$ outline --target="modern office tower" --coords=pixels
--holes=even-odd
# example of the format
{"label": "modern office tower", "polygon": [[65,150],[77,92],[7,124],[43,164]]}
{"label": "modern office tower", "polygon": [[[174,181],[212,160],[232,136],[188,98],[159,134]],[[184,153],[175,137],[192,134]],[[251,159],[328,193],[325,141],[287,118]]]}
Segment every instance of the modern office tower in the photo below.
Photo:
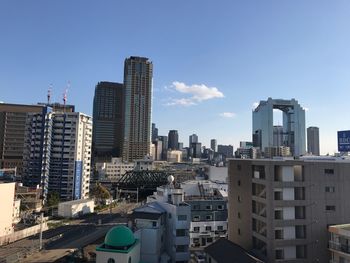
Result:
{"label": "modern office tower", "polygon": [[192,152],[192,157],[195,158],[201,158],[202,150],[202,144],[197,142],[196,144],[195,142],[191,144]]}
{"label": "modern office tower", "polygon": [[163,142],[157,138],[154,142],[154,157],[153,155],[154,160],[162,160],[163,144]]}
{"label": "modern office tower", "polygon": [[227,158],[232,158],[233,156],[233,146],[231,145],[218,145],[218,149],[217,151],[218,153],[223,155]]}
{"label": "modern office tower", "polygon": [[193,134],[189,136],[189,147],[191,147],[192,143],[198,143],[198,136],[195,134]]}
{"label": "modern office tower", "polygon": [[163,160],[167,160],[167,156],[168,142],[168,137],[166,136],[158,136],[158,140],[162,142],[162,148],[161,159]]}
{"label": "modern office tower", "polygon": [[259,147],[263,152],[266,147],[277,146],[279,145],[274,145],[274,143],[273,109],[281,110],[283,114],[283,128],[284,146],[290,147],[293,156],[299,156],[304,154],[306,150],[305,143],[305,112],[295,99],[289,100],[274,99],[268,98],[268,101],[260,101],[258,107],[253,110],[253,139],[254,147]]}
{"label": "modern office tower", "polygon": [[123,101],[124,91],[123,84],[108,82],[100,82],[96,85],[93,106],[93,138],[92,142],[93,150],[93,156],[94,162],[110,162],[112,157],[121,157],[123,137]]}
{"label": "modern office tower", "polygon": [[217,140],[215,139],[211,139],[210,145],[211,143],[211,149],[215,152],[217,152]]}
{"label": "modern office tower", "polygon": [[178,150],[180,150],[180,152],[183,148],[183,143],[179,142],[178,145]]}
{"label": "modern office tower", "polygon": [[16,168],[17,175],[22,175],[23,161],[23,146],[24,142],[25,130],[26,117],[28,113],[42,112],[43,106],[35,105],[26,105],[16,104],[0,103],[0,168]]}
{"label": "modern office tower", "polygon": [[276,147],[284,146],[284,137],[283,126],[277,125],[278,126],[273,126],[273,146]]}
{"label": "modern office tower", "polygon": [[319,128],[317,127],[308,127],[307,130],[307,149],[308,153],[318,156],[320,155],[319,136]]}
{"label": "modern office tower", "polygon": [[124,131],[123,152],[122,156],[124,161],[132,161],[136,159],[141,159],[150,153],[151,137],[151,113],[152,91],[153,66],[152,62],[147,59],[149,58],[131,56],[130,58],[125,59],[124,70],[124,87],[125,91],[124,120]]}
{"label": "modern office tower", "polygon": [[152,123],[152,142],[154,142],[158,137],[158,128],[156,128],[156,124],[154,123]]}
{"label": "modern office tower", "polygon": [[89,190],[90,167],[91,157],[92,129],[92,118],[84,114],[77,112],[52,112],[50,107],[44,107],[42,113],[37,113],[29,114],[27,118],[25,141],[23,156],[23,184],[27,186],[33,186],[40,185],[43,193],[43,198],[46,199],[48,192],[57,192],[60,196],[61,201],[68,200],[88,198]]}
{"label": "modern office tower", "polygon": [[336,158],[306,157],[298,159],[261,159],[255,160],[233,159],[229,161],[228,177],[229,187],[229,240],[248,250],[254,250],[267,262],[315,262],[326,263],[330,262],[328,247],[328,234],[327,229],[329,225],[349,223],[350,214],[350,204],[348,200],[350,185],[350,161]]}
{"label": "modern office tower", "polygon": [[176,130],[170,130],[168,134],[168,149],[175,150],[179,149],[178,148],[178,131]]}

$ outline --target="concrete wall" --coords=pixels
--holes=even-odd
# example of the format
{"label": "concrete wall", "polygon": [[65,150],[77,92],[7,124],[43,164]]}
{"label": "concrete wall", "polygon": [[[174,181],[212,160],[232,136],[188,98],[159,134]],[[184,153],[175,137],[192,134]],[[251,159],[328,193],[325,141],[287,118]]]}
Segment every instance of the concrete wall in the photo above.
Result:
{"label": "concrete wall", "polygon": [[72,218],[73,217],[77,217],[81,214],[86,214],[93,213],[94,211],[94,201],[92,200],[88,200],[84,201],[82,200],[80,201],[82,202],[78,203],[76,201],[72,201],[61,203],[58,206],[58,215],[62,217]]}
{"label": "concrete wall", "polygon": [[6,235],[11,234],[13,231],[13,225],[12,227],[13,219],[14,205],[15,187],[15,183],[0,183],[0,201],[1,199],[0,206],[1,215],[0,218],[0,237]]}
{"label": "concrete wall", "polygon": [[[40,232],[40,224],[18,231],[17,231],[11,234],[4,236],[0,237],[0,246],[17,241],[18,240],[37,234]],[[43,231],[49,230],[48,229],[47,222],[44,222],[43,225]]]}

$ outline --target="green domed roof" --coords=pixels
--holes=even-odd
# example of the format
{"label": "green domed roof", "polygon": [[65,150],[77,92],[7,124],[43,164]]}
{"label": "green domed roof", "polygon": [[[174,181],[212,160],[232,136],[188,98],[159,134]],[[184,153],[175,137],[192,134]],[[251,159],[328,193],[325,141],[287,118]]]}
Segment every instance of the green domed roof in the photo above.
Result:
{"label": "green domed roof", "polygon": [[105,245],[116,247],[125,247],[133,245],[135,243],[135,239],[132,232],[128,227],[119,225],[121,226],[119,226],[113,227],[113,228],[109,230],[105,237],[104,241]]}

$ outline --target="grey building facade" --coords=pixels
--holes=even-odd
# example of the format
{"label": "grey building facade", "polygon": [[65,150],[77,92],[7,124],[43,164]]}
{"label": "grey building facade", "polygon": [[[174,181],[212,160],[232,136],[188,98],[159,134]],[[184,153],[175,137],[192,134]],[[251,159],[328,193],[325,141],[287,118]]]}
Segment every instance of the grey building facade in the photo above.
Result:
{"label": "grey building facade", "polygon": [[122,155],[124,161],[131,161],[143,158],[150,153],[151,133],[151,112],[152,92],[153,64],[149,59],[144,57],[136,57],[132,56],[132,57],[125,59],[124,68],[124,89],[125,87],[124,120],[123,148]]}
{"label": "grey building facade", "polygon": [[348,193],[350,189],[350,161],[331,158],[326,159],[306,157],[299,159],[287,159],[273,160],[269,159],[251,160],[233,159],[229,161],[228,175],[229,187],[229,240],[243,247],[260,255],[267,262],[293,262],[297,263],[314,262],[319,262],[323,263],[330,262],[329,254],[327,250],[328,242],[328,236],[327,229],[328,225],[348,223],[350,219],[350,204],[348,200]]}
{"label": "grey building facade", "polygon": [[178,148],[178,131],[176,130],[170,130],[168,134],[168,149],[175,150],[179,149]]}
{"label": "grey building facade", "polygon": [[211,143],[211,149],[215,152],[217,152],[217,140],[215,139],[211,139],[210,145]]}
{"label": "grey building facade", "polygon": [[318,156],[320,155],[320,147],[319,132],[319,128],[317,127],[308,127],[307,130],[307,149],[308,153]]}
{"label": "grey building facade", "polygon": [[[259,105],[253,110],[253,141],[254,147],[259,147],[263,153],[266,147],[283,146],[290,147],[293,156],[299,156],[305,154],[306,149],[305,130],[305,110],[299,105],[297,100],[293,99],[289,100],[276,99],[268,98],[268,101],[260,101]],[[274,145],[274,133],[281,131],[276,130],[273,125],[273,110],[275,109],[282,111],[283,117],[283,139],[278,139],[285,145]]]}
{"label": "grey building facade", "polygon": [[123,138],[123,118],[124,96],[124,89],[123,84],[103,81],[105,82],[100,82],[96,85],[93,106],[93,157],[95,162],[109,162],[112,157],[121,157]]}

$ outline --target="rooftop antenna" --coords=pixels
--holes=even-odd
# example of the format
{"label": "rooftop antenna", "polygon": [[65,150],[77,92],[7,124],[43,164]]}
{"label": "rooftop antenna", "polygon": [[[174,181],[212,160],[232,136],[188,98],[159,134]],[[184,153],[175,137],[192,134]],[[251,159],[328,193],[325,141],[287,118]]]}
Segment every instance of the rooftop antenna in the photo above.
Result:
{"label": "rooftop antenna", "polygon": [[64,91],[63,97],[63,101],[64,107],[63,111],[65,111],[66,107],[67,97],[68,90],[70,87],[70,81],[68,81],[65,92]]}
{"label": "rooftop antenna", "polygon": [[52,92],[52,86],[53,86],[51,83],[47,92],[47,104],[50,105],[51,94]]}

